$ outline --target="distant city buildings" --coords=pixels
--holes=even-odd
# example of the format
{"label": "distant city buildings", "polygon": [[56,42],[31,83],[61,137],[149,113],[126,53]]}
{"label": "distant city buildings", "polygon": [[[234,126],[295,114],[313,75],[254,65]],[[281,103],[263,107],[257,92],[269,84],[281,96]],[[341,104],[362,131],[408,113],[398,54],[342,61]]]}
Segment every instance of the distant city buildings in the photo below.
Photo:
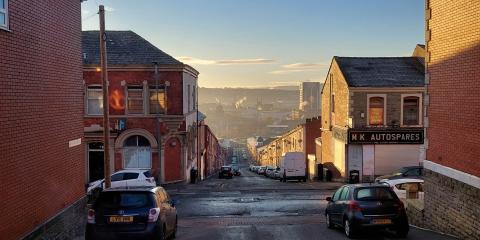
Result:
{"label": "distant city buildings", "polygon": [[321,86],[320,82],[301,82],[299,92],[299,108],[303,113],[303,118],[309,118],[321,115]]}

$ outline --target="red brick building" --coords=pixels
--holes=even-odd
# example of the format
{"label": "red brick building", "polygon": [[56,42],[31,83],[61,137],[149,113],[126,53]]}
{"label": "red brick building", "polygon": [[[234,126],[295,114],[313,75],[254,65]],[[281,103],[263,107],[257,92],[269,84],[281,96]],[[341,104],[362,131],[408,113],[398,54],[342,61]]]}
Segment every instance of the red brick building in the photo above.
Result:
{"label": "red brick building", "polygon": [[218,172],[222,166],[226,164],[226,152],[224,148],[220,145],[219,141],[212,131],[209,126],[204,123],[205,116],[199,112],[199,127],[198,131],[199,141],[199,155],[198,159],[200,159],[199,168],[199,176],[201,180],[202,180]]}
{"label": "red brick building", "polygon": [[[132,31],[106,31],[109,88],[111,143],[110,165],[113,172],[123,169],[150,169],[159,183],[169,183],[189,180],[190,174],[190,169],[196,165],[196,121],[196,102],[197,80],[198,72],[191,67],[180,62],[162,51]],[[85,92],[84,125],[86,148],[86,181],[90,182],[103,177],[103,115],[101,75],[99,69],[99,31],[84,31],[82,37],[83,65],[83,75]]]}
{"label": "red brick building", "polygon": [[47,239],[71,239],[82,234],[83,218],[78,216],[83,212],[85,204],[84,175],[84,150],[82,142],[83,100],[81,51],[81,5],[79,0],[55,1],[0,0],[0,154],[1,183],[0,194],[0,239],[14,239],[40,237]]}
{"label": "red brick building", "polygon": [[455,235],[462,239],[480,239],[480,151],[478,138],[480,131],[478,124],[480,113],[480,1],[459,0],[453,1],[426,0],[426,75],[425,80],[428,92],[427,113],[425,120],[427,127],[426,141],[428,144],[426,160],[423,165],[426,169],[425,184],[425,222],[427,226],[439,231]]}

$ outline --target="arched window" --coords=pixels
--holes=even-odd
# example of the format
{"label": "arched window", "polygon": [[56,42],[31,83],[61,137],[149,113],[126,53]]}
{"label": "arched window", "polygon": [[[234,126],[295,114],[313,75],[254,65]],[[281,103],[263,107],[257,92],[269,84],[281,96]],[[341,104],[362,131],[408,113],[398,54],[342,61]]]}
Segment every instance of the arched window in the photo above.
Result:
{"label": "arched window", "polygon": [[369,98],[369,125],[384,125],[384,98],[382,97],[373,97]]}
{"label": "arched window", "polygon": [[136,135],[130,137],[125,140],[124,145],[124,169],[151,169],[151,147],[149,141],[143,136]]}

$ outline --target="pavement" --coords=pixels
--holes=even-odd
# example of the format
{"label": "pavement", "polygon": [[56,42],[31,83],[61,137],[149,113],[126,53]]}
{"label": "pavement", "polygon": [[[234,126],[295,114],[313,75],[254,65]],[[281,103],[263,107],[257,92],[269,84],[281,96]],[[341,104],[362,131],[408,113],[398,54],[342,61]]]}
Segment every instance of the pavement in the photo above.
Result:
{"label": "pavement", "polygon": [[[178,228],[177,239],[181,240],[200,239],[260,239],[264,240],[275,239],[283,240],[300,239],[346,239],[342,229],[328,229],[325,224],[324,211],[327,203],[325,198],[332,195],[335,190],[343,184],[332,182],[282,182],[264,177],[251,172],[246,168],[241,168],[242,175],[229,179],[218,179],[214,177],[195,184],[181,185],[170,185],[165,187],[173,199],[177,199]],[[454,239],[447,236],[411,227],[407,239],[435,240]],[[357,239],[397,239],[392,232],[384,231],[369,231],[362,232]]]}

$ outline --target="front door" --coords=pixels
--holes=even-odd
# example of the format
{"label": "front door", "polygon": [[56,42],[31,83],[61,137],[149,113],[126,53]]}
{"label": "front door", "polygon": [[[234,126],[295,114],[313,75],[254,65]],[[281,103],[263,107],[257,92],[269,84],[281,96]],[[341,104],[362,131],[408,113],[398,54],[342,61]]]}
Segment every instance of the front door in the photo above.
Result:
{"label": "front door", "polygon": [[104,156],[103,143],[97,142],[93,143],[89,143],[88,146],[88,181],[91,182],[104,178]]}

